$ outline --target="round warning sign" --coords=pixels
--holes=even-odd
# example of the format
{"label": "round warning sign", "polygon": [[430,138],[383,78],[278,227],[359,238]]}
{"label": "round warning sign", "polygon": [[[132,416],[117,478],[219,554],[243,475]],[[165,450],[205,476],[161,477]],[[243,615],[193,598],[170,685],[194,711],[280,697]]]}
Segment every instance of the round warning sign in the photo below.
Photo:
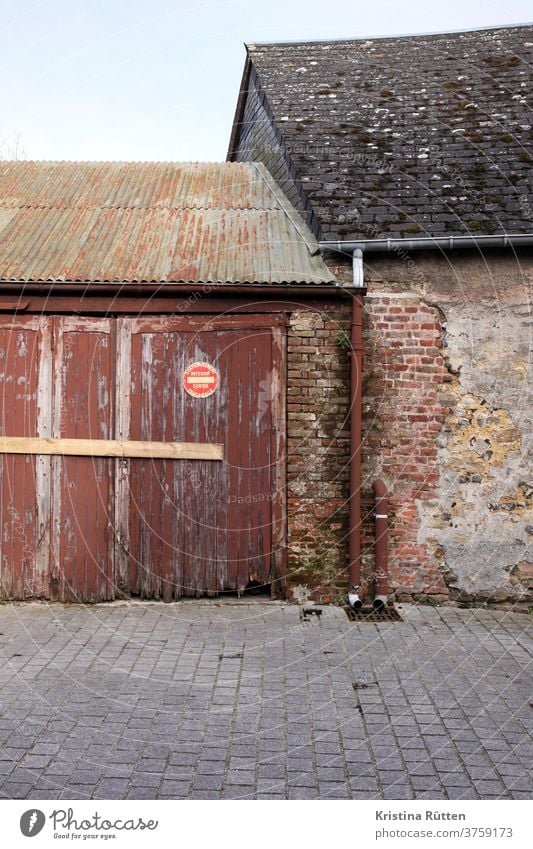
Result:
{"label": "round warning sign", "polygon": [[205,362],[195,362],[188,366],[183,373],[183,384],[184,388],[189,395],[198,398],[204,398],[213,394],[218,387],[220,376],[218,370],[210,364]]}

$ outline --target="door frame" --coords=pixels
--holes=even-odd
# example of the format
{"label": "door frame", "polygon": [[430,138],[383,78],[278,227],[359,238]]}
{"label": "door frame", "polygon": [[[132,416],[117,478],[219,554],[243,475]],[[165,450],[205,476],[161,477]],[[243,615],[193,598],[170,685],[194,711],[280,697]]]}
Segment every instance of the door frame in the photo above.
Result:
{"label": "door frame", "polygon": [[[138,317],[116,316],[115,331],[116,368],[115,389],[115,426],[117,439],[128,439],[130,427],[130,380],[132,335],[137,332],[154,332],[154,323],[160,320],[162,330],[169,332],[208,332],[216,330],[248,330],[257,329],[270,330],[272,347],[271,406],[272,427],[270,445],[272,467],[270,501],[271,542],[270,549],[270,582],[272,598],[283,597],[286,591],[287,575],[287,385],[287,332],[289,317],[287,313],[276,312],[264,314],[245,313],[224,315],[178,315],[174,314],[158,315],[144,314]],[[128,566],[131,555],[129,529],[129,471],[127,462],[117,459],[115,467],[115,522],[114,585],[116,598],[128,598],[129,586]]]}

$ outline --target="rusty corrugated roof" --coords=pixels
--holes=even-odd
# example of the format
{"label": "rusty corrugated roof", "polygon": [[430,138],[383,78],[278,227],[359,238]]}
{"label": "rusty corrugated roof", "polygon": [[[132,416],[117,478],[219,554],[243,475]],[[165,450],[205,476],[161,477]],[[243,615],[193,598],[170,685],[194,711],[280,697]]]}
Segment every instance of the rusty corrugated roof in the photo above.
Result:
{"label": "rusty corrugated roof", "polygon": [[318,253],[318,244],[304,222],[262,165],[254,163],[144,163],[0,162],[0,281],[21,281],[265,283],[330,283],[335,281]]}

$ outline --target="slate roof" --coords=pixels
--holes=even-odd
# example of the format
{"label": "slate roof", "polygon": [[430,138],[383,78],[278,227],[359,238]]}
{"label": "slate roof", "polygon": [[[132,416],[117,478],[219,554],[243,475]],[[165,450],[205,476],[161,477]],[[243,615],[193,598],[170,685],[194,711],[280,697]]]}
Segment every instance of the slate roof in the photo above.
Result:
{"label": "slate roof", "polygon": [[[287,151],[322,227],[322,238],[329,239],[442,236],[533,232],[533,201],[529,184],[532,160],[531,68],[533,53],[533,28],[529,25],[477,31],[404,37],[298,43],[248,45],[248,68],[253,67]],[[238,147],[243,96],[229,149]]]}
{"label": "slate roof", "polygon": [[262,164],[20,162],[0,162],[0,281],[199,283],[331,283],[335,280],[321,258],[315,238]]}

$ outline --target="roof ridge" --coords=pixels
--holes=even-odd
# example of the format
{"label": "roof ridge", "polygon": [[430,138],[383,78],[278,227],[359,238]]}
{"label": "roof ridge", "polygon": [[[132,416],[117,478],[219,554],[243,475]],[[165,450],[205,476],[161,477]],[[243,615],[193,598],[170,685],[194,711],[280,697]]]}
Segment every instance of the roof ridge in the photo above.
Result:
{"label": "roof ridge", "polygon": [[320,247],[302,216],[289,200],[271,176],[270,173],[264,164],[259,162],[252,163],[261,176],[263,181],[271,193],[279,202],[278,211],[282,210],[304,241],[312,257],[320,252]]}
{"label": "roof ridge", "polygon": [[102,204],[84,205],[20,204],[4,204],[0,199],[0,210],[26,210],[35,209],[58,210],[84,210],[88,211],[95,210],[125,210],[129,209],[134,210],[182,210],[187,209],[201,211],[206,211],[217,210],[225,213],[234,210],[241,210],[263,212],[272,211],[285,212],[284,207],[280,204],[273,206],[253,206],[241,204],[233,206],[220,206],[218,205],[206,206],[182,204],[178,205],[145,205],[141,204],[135,205],[106,205]]}
{"label": "roof ridge", "polygon": [[318,44],[358,42],[373,41],[396,40],[412,38],[436,37],[446,35],[459,35],[469,33],[479,33],[526,28],[533,26],[533,21],[528,21],[510,24],[497,24],[480,28],[476,27],[472,28],[424,32],[396,33],[385,35],[368,35],[349,38],[344,37],[323,39],[309,39],[268,42],[256,42],[244,43],[248,52],[253,52],[256,47],[301,45],[308,44]]}
{"label": "roof ridge", "polygon": [[112,160],[108,159],[100,160],[94,160],[72,159],[65,160],[31,159],[16,160],[10,159],[1,159],[0,166],[5,165],[78,165],[161,165],[184,166],[198,165],[201,166],[225,166],[234,167],[236,166],[247,167],[251,166],[249,162],[229,162],[224,160],[218,161],[182,160]]}

